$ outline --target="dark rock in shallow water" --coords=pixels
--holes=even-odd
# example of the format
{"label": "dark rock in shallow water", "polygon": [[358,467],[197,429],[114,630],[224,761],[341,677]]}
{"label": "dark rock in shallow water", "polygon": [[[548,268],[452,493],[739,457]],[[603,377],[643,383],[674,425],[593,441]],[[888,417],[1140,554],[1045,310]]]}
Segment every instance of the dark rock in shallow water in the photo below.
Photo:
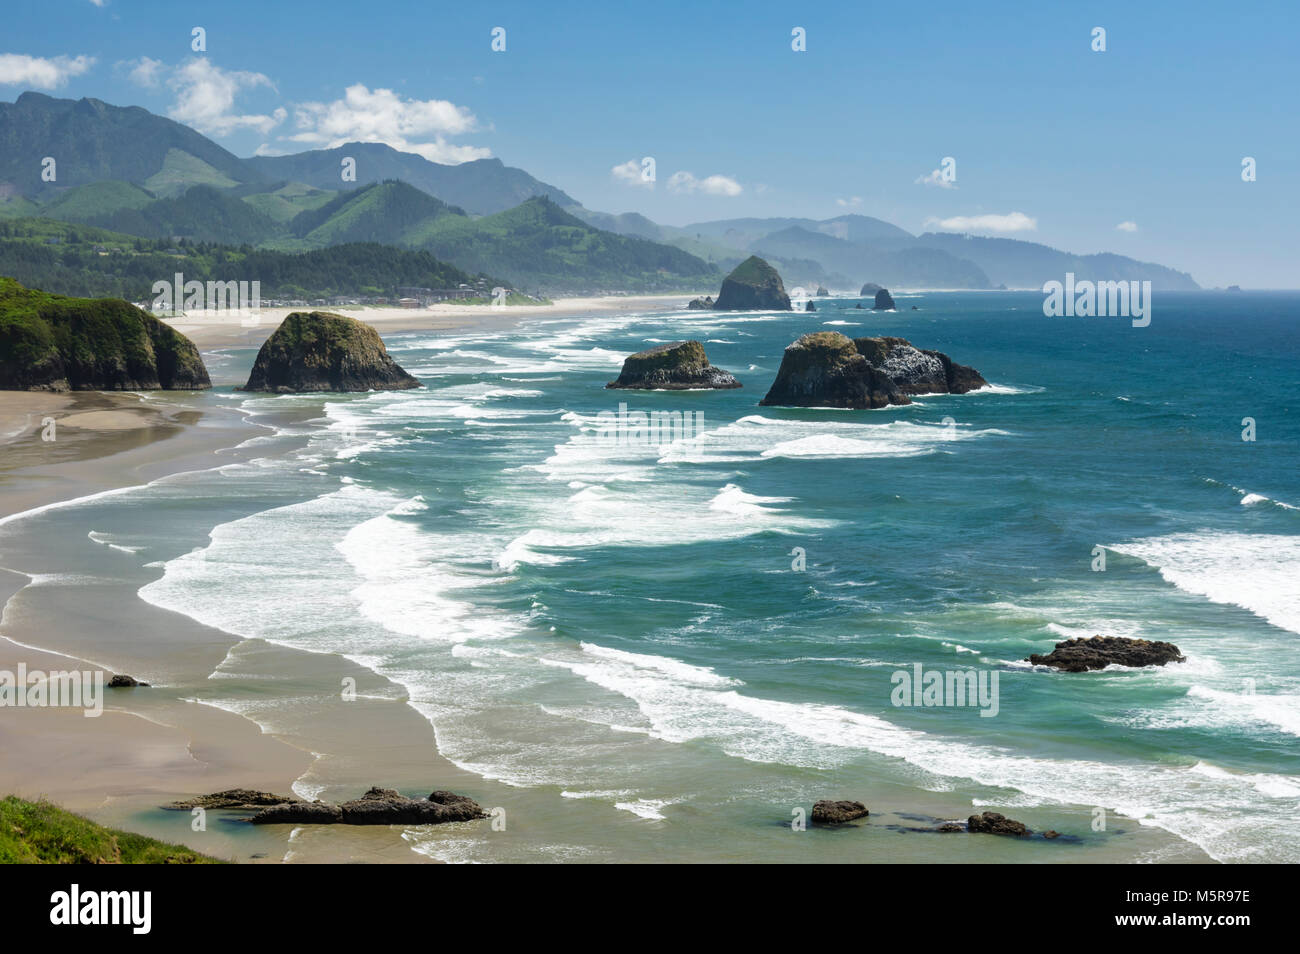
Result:
{"label": "dark rock in shallow water", "polygon": [[892,310],[896,307],[895,303],[888,290],[882,288],[875,293],[874,304],[873,306],[874,310]]}
{"label": "dark rock in shallow water", "polygon": [[1162,666],[1172,662],[1184,662],[1185,658],[1177,646],[1168,642],[1112,637],[1095,636],[1090,638],[1077,638],[1058,643],[1050,654],[1033,654],[1027,659],[1033,664],[1054,667],[1066,672],[1082,672],[1102,669],[1111,664],[1133,667]]}
{"label": "dark rock in shallow water", "polygon": [[845,800],[820,800],[814,804],[811,817],[812,822],[816,824],[840,824],[855,820],[870,815],[867,807],[861,802]]}
{"label": "dark rock in shallow water", "polygon": [[150,683],[139,681],[128,675],[113,675],[106,686],[109,688],[121,688],[150,687]]}
{"label": "dark rock in shallow water", "polygon": [[1007,818],[1000,813],[992,812],[985,812],[981,814],[969,816],[966,830],[971,833],[986,833],[999,835],[1024,836],[1030,834],[1030,830],[1023,823]]}
{"label": "dark rock in shallow water", "polygon": [[837,332],[820,331],[804,335],[786,349],[774,383],[760,404],[770,406],[873,408],[912,403],[909,395],[936,393],[963,393],[987,385],[983,378],[972,368],[955,364],[944,353],[918,350],[902,338],[863,338],[852,340]]}
{"label": "dark rock in shallow water", "polygon": [[751,256],[739,265],[724,279],[720,293],[714,305],[714,310],[793,310],[779,275],[771,265],[757,256]]}
{"label": "dark rock in shallow water", "polygon": [[343,813],[339,806],[323,802],[292,801],[263,809],[251,817],[249,821],[254,824],[335,824],[344,822]]}
{"label": "dark rock in shallow water", "polygon": [[247,383],[242,390],[273,393],[338,392],[419,388],[420,383],[394,362],[375,328],[353,318],[328,312],[297,312],[289,314],[262,346]]}
{"label": "dark rock in shallow water", "polygon": [[697,340],[666,343],[628,357],[617,380],[605,386],[612,389],[663,390],[711,389],[728,389],[742,387],[741,383],[731,374],[711,365],[701,344]]}
{"label": "dark rock in shallow water", "polygon": [[687,310],[712,310],[714,307],[714,300],[710,295],[703,298],[697,298],[690,301],[687,306]]}
{"label": "dark rock in shallow water", "polygon": [[944,833],[963,832],[966,830],[964,826],[958,823],[949,822],[941,825],[936,829],[939,832]]}
{"label": "dark rock in shallow water", "polygon": [[190,810],[200,808],[215,810],[222,809],[253,810],[290,803],[300,802],[296,797],[243,789],[233,789],[175,802],[163,807],[169,810]]}
{"label": "dark rock in shallow water", "polygon": [[1046,839],[1054,839],[1060,837],[1060,833],[1053,830],[1049,830],[1043,833],[1043,837]]}
{"label": "dark rock in shallow water", "polygon": [[310,823],[319,824],[380,825],[401,824],[418,825],[470,820],[488,817],[487,813],[470,798],[443,791],[434,791],[427,799],[411,799],[393,790],[373,787],[360,798],[337,805],[321,802],[294,802],[273,806],[259,812],[249,820],[254,824]]}

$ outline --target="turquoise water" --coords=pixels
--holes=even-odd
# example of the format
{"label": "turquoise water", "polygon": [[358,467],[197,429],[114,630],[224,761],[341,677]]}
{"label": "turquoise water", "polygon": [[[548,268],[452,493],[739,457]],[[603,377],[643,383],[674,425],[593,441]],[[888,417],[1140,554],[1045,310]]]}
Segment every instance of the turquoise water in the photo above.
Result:
{"label": "turquoise water", "polygon": [[[584,857],[649,858],[666,844],[680,858],[813,858],[786,835],[793,808],[817,797],[862,797],[906,829],[992,805],[1070,837],[1035,848],[1037,861],[1103,844],[1110,860],[1144,857],[1140,831],[1165,832],[1221,861],[1300,861],[1300,540],[1299,295],[1157,294],[1151,326],[1133,329],[1126,319],[1045,319],[1037,293],[898,295],[899,313],[855,310],[855,300],[818,302],[817,313],[668,314],[536,320],[509,334],[396,334],[387,346],[425,390],[325,398],[323,419],[265,437],[266,458],[142,491],[137,506],[164,507],[176,537],[212,536],[164,555],[142,598],[237,634],[351,657],[399,684],[435,728],[440,753],[490,783],[517,792],[545,829],[525,843],[414,832],[412,847],[438,857],[484,860]],[[994,388],[875,411],[758,408],[787,345],[804,331],[901,336],[978,368]],[[711,361],[741,378],[741,391],[655,393],[603,390],[627,354],[682,337],[703,340]],[[1066,637],[1097,634],[1172,640],[1188,657],[1180,666],[1068,675],[1031,667],[1022,660]],[[902,707],[891,703],[894,673],[922,669],[998,674],[997,715],[970,706]],[[597,414],[630,409],[701,412],[701,434],[659,446],[602,442]],[[247,397],[227,390],[204,399],[238,404],[262,421],[323,399]],[[146,546],[122,501],[96,515],[105,540]],[[933,841],[912,832],[902,853],[924,858]],[[244,371],[253,353],[229,352],[218,366]],[[1256,441],[1241,439],[1245,417],[1255,419]],[[1010,861],[1031,849],[998,846]]]}

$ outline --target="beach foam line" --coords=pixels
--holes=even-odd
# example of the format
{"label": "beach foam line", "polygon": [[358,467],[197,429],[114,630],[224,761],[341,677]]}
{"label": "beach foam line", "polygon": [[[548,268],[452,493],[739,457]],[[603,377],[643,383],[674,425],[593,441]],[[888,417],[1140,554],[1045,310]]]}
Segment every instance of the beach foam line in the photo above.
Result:
{"label": "beach foam line", "polygon": [[1219,861],[1300,861],[1300,847],[1289,834],[1294,825],[1294,799],[1286,794],[1296,781],[1283,776],[1242,775],[1224,770],[1210,777],[1189,767],[1154,764],[1112,764],[1080,759],[1056,759],[1019,755],[1008,749],[942,738],[837,706],[757,698],[739,691],[745,685],[709,669],[670,659],[612,649],[584,642],[580,659],[553,656],[542,659],[632,700],[651,724],[653,737],[672,742],[709,742],[728,755],[752,761],[831,769],[872,753],[907,762],[932,776],[918,783],[936,790],[949,790],[953,779],[1019,792],[1028,804],[1098,806],[1170,832],[1197,846]]}
{"label": "beach foam line", "polygon": [[1213,531],[1199,531],[1146,538],[1105,546],[1111,551],[1137,558],[1157,570],[1162,578],[1179,589],[1221,604],[1240,607],[1281,628],[1300,634],[1300,536]]}

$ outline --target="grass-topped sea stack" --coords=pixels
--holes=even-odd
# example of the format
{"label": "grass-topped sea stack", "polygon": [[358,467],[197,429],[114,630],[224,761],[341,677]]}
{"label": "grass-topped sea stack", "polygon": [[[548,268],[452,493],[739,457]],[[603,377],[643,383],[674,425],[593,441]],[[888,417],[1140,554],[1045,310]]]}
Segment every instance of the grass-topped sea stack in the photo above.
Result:
{"label": "grass-topped sea stack", "polygon": [[275,393],[342,392],[419,388],[420,383],[393,361],[377,331],[371,326],[350,317],[328,312],[296,312],[288,315],[262,346],[244,390]]}
{"label": "grass-topped sea stack", "polygon": [[28,289],[12,279],[0,278],[0,390],[193,390],[211,387],[209,375],[195,346],[188,338],[134,305],[119,299],[71,298]]}
{"label": "grass-topped sea stack", "polygon": [[719,296],[713,306],[715,310],[792,310],[791,303],[778,273],[768,262],[757,256],[751,256],[740,264],[724,279]]}
{"label": "grass-topped sea stack", "polygon": [[619,378],[605,387],[615,389],[672,390],[717,389],[740,388],[742,384],[731,374],[711,365],[700,342],[692,340],[662,344],[626,358]]}

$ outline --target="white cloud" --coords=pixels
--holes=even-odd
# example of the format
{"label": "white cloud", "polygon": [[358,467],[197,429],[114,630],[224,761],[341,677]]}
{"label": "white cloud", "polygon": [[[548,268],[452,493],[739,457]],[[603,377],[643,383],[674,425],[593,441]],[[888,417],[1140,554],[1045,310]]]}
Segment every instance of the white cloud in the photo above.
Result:
{"label": "white cloud", "polygon": [[699,180],[691,172],[679,171],[670,177],[667,183],[669,191],[687,193],[701,193],[709,195],[733,197],[741,194],[744,188],[735,180],[727,176],[713,175]]}
{"label": "white cloud", "polygon": [[841,207],[846,208],[856,208],[861,206],[862,200],[860,196],[853,196],[849,198],[836,198],[836,204]]}
{"label": "white cloud", "polygon": [[942,219],[932,218],[926,220],[926,225],[938,225],[940,229],[947,231],[968,232],[1000,232],[1005,233],[1027,231],[1035,231],[1037,227],[1037,220],[1020,212],[1013,212],[1005,215],[989,214],[970,216],[956,216]]}
{"label": "white cloud", "polygon": [[127,69],[127,75],[130,81],[138,86],[149,88],[157,88],[168,69],[162,61],[153,59],[147,56],[142,56],[135,60],[118,62],[117,67]]}
{"label": "white cloud", "polygon": [[360,83],[347,87],[344,98],[327,103],[315,102],[302,103],[295,107],[295,124],[299,131],[289,139],[322,148],[332,148],[352,141],[381,142],[401,151],[416,153],[431,161],[454,164],[491,156],[489,148],[449,143],[445,137],[461,135],[479,130],[478,121],[471,111],[444,100],[405,100],[392,90],[380,88],[372,90]]}
{"label": "white cloud", "polygon": [[35,57],[23,54],[0,54],[0,84],[23,85],[39,89],[54,89],[64,86],[70,78],[86,73],[96,62],[94,57],[82,55],[74,57],[58,56],[51,58]]}
{"label": "white cloud", "polygon": [[648,179],[643,176],[643,168],[641,160],[632,159],[611,168],[611,174],[615,180],[627,185],[655,189],[655,179]]}
{"label": "white cloud", "polygon": [[922,176],[914,180],[914,184],[938,187],[946,189],[957,189],[955,182],[946,179],[940,169],[936,169],[931,171],[928,175]]}
{"label": "white cloud", "polygon": [[1139,230],[1136,222],[1130,220],[1119,223],[1116,227],[1117,230],[1130,233],[1136,232]]}
{"label": "white cloud", "polygon": [[235,111],[235,98],[241,91],[263,87],[276,89],[270,79],[262,73],[223,70],[206,58],[196,58],[172,70],[166,84],[176,92],[177,100],[167,112],[171,118],[189,125],[206,134],[225,136],[244,128],[252,129],[264,135],[285,120],[287,113],[283,108],[277,108],[270,114],[240,114]]}
{"label": "white cloud", "polygon": [[90,0],[91,3],[97,7],[101,8],[107,5],[107,0]]}
{"label": "white cloud", "polygon": [[268,143],[261,143],[254,152],[254,156],[282,156],[287,154],[282,150],[276,149]]}

